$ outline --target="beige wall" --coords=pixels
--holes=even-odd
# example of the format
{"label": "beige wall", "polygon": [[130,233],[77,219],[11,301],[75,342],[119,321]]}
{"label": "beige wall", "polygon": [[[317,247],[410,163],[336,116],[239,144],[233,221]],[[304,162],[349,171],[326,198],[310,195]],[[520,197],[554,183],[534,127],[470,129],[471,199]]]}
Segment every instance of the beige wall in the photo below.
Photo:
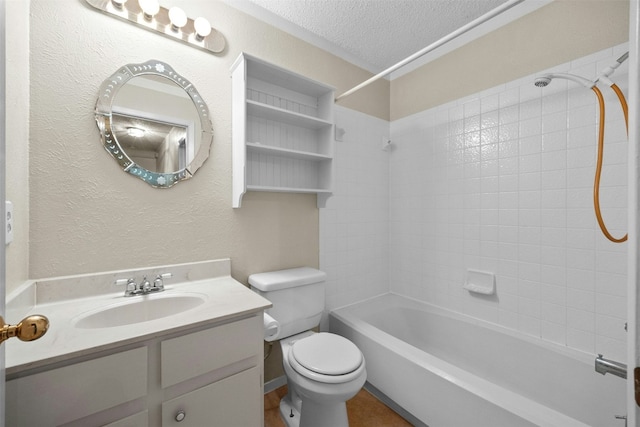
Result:
{"label": "beige wall", "polygon": [[392,81],[391,86],[391,120],[395,120],[524,76],[604,49],[628,40],[629,0],[558,0],[531,13],[436,60]]}
{"label": "beige wall", "polygon": [[7,11],[6,28],[6,132],[5,136],[6,146],[6,198],[14,204],[14,240],[6,249],[6,274],[7,292],[29,278],[29,155],[29,2],[6,2]]}
{"label": "beige wall", "polygon": [[[265,193],[248,193],[241,209],[231,209],[231,85],[229,68],[242,50],[345,91],[371,74],[217,1],[172,1],[185,9],[190,17],[205,16],[226,36],[228,47],[222,55],[212,55],[104,15],[87,5],[84,0],[35,0],[28,2],[9,2],[9,23],[22,23],[23,27],[10,29],[7,44],[16,60],[8,65],[8,102],[25,104],[9,112],[7,147],[8,200],[16,200],[16,241],[7,248],[8,292],[27,279],[230,257],[233,276],[243,282],[250,273],[300,265],[318,266],[318,213],[315,196]],[[93,115],[98,88],[120,65],[153,59],[165,61],[192,81],[207,102],[213,116],[214,140],[211,156],[193,179],[166,190],[157,190],[121,171],[101,146]],[[384,82],[349,101],[351,107],[388,120],[389,82]],[[31,54],[26,55],[29,37]]]}

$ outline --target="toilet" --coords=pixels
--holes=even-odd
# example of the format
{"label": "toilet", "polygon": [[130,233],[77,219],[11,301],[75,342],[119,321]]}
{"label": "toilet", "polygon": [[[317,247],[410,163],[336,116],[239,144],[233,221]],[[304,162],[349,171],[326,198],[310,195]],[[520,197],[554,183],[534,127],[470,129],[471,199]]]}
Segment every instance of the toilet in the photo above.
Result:
{"label": "toilet", "polygon": [[324,284],[327,274],[314,268],[303,267],[249,275],[249,283],[254,291],[270,301],[274,306],[265,312],[265,341],[280,340],[283,358],[283,365],[288,386],[288,394],[280,401],[280,415],[288,427],[348,427],[346,401],[355,396],[366,381],[365,359],[357,346],[347,339],[338,335],[324,332],[316,333],[311,330],[319,325],[324,307]]}

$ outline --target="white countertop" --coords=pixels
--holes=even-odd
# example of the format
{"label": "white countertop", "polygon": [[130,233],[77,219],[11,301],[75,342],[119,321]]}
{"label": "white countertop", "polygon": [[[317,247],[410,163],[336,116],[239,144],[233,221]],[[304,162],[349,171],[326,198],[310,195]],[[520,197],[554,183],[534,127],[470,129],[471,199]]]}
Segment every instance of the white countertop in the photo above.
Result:
{"label": "white countertop", "polygon": [[[15,314],[20,312],[24,315],[39,314],[46,316],[51,324],[46,334],[36,341],[26,342],[13,338],[5,342],[7,375],[11,376],[26,370],[33,369],[98,352],[201,326],[219,323],[256,314],[269,307],[271,303],[229,276],[230,264],[228,260],[211,261],[215,264],[196,263],[154,268],[147,276],[152,280],[156,271],[174,272],[174,280],[165,280],[165,291],[141,296],[124,297],[124,289],[112,287],[114,279],[141,274],[142,270],[113,272],[53,279],[29,283],[21,290],[19,295],[11,295],[7,304],[7,313]],[[128,325],[102,328],[82,329],[74,326],[75,321],[84,314],[106,306],[137,301],[144,298],[167,297],[172,294],[197,294],[206,299],[203,303],[186,311],[162,318]],[[74,294],[67,285],[82,286],[82,298],[68,297]],[[86,289],[97,283],[103,292]],[[213,270],[216,277],[202,278]],[[8,323],[18,323],[21,319],[9,318]],[[24,303],[25,296],[32,299],[30,303]],[[196,275],[193,268],[196,264]]]}

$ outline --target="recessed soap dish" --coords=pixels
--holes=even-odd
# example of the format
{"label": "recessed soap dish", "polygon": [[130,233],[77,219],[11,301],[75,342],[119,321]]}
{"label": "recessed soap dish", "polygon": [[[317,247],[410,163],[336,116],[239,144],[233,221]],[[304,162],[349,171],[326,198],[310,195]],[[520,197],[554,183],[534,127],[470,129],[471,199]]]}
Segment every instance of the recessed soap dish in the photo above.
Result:
{"label": "recessed soap dish", "polygon": [[485,295],[492,295],[496,293],[495,275],[490,272],[468,269],[465,282],[463,288],[470,292]]}

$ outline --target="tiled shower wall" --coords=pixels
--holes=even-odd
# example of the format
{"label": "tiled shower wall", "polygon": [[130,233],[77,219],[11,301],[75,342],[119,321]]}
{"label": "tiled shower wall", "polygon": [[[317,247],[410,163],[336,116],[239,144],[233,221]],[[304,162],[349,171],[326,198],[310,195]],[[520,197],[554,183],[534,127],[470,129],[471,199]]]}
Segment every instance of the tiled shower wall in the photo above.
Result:
{"label": "tiled shower wall", "polygon": [[[547,88],[535,88],[533,75],[391,123],[392,152],[389,158],[389,246],[389,290],[512,328],[522,333],[619,360],[625,360],[626,272],[626,244],[612,244],[599,232],[592,206],[592,190],[596,157],[598,110],[594,92],[574,83],[556,79]],[[607,108],[605,149],[601,196],[604,218],[614,237],[626,234],[627,176],[627,139],[620,105],[610,89],[603,85]],[[569,72],[592,79],[624,52],[626,45],[617,47],[540,72]],[[468,268],[496,273],[496,296],[474,296],[462,288]],[[627,69],[624,65],[611,78],[627,93]],[[361,154],[354,152],[350,162],[365,162]],[[382,235],[387,231],[379,216],[376,222]],[[370,175],[370,182],[384,180]],[[347,292],[361,292],[361,285]],[[339,285],[351,289],[348,280]],[[335,220],[343,214],[330,212]],[[384,243],[384,236],[371,242]]]}
{"label": "tiled shower wall", "polygon": [[388,172],[390,152],[382,150],[383,137],[388,140],[389,122],[348,109],[336,106],[336,130],[341,135],[335,145],[335,164],[334,193],[328,200],[325,208],[320,210],[320,268],[328,274],[326,293],[326,308],[331,309],[387,292],[389,288],[388,279]]}
{"label": "tiled shower wall", "polygon": [[[626,272],[626,244],[612,244],[604,238],[598,228],[591,203],[596,156],[598,109],[593,92],[568,81],[556,79],[544,89],[534,87],[534,75],[390,123],[344,108],[336,107],[336,127],[345,131],[342,141],[336,142],[335,193],[320,212],[320,268],[328,273],[327,304],[328,310],[374,296],[389,290],[503,325],[523,333],[592,353],[620,360],[625,360]],[[614,237],[626,234],[627,174],[627,139],[621,110],[616,97],[604,86],[607,111],[605,149],[601,196],[604,218]],[[542,72],[569,72],[592,78],[627,50],[625,44]],[[468,268],[496,273],[497,295],[489,297],[474,296],[461,288]],[[627,67],[624,63],[611,78],[627,93]],[[391,132],[392,150],[382,151],[382,142]]]}

